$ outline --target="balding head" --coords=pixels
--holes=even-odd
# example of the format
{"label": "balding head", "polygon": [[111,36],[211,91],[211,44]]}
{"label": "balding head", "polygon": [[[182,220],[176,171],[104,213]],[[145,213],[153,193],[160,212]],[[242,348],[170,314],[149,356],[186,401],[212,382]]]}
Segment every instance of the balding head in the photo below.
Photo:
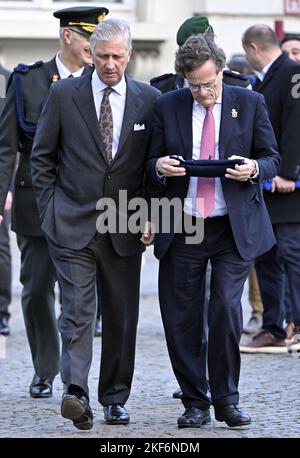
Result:
{"label": "balding head", "polygon": [[276,36],[274,31],[268,26],[264,24],[256,24],[247,29],[244,34],[242,38],[242,42],[243,46],[247,48],[253,43],[262,51],[268,51],[275,47],[279,49],[279,43]]}
{"label": "balding head", "polygon": [[278,58],[281,53],[279,43],[273,30],[269,26],[262,24],[258,24],[252,26],[246,30],[242,38],[242,44],[246,54],[248,60],[254,69],[258,71],[262,71],[270,62]]}

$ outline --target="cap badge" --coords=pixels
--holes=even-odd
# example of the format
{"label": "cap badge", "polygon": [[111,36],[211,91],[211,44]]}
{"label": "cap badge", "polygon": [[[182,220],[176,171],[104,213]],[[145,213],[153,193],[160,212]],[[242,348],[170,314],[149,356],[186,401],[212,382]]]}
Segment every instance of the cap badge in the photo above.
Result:
{"label": "cap badge", "polygon": [[98,23],[100,23],[105,19],[106,15],[106,13],[102,13],[102,14],[98,16],[97,21],[98,19]]}

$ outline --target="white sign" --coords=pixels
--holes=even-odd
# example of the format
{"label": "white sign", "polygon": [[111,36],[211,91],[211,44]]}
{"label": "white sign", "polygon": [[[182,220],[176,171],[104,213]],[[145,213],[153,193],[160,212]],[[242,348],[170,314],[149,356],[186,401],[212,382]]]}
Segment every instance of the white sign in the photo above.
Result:
{"label": "white sign", "polygon": [[300,15],[300,0],[284,0],[284,13],[287,15]]}

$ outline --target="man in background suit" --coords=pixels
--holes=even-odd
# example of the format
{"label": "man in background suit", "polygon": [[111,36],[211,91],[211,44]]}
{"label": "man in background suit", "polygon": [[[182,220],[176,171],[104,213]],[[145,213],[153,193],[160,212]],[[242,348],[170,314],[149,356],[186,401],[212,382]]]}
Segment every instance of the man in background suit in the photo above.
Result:
{"label": "man in background suit", "polygon": [[242,40],[243,46],[249,61],[258,74],[258,78],[252,89],[264,95],[268,109],[278,145],[278,149],[282,159],[278,175],[273,179],[271,192],[265,191],[264,196],[276,238],[277,244],[267,253],[257,259],[255,265],[264,307],[262,331],[254,337],[252,342],[248,345],[241,347],[241,351],[247,352],[286,353],[287,347],[285,342],[286,332],[283,327],[283,323],[285,316],[285,305],[284,300],[287,280],[289,285],[289,293],[292,306],[292,316],[295,327],[294,333],[299,339],[297,344],[300,348],[300,192],[295,185],[296,180],[300,178],[300,140],[299,136],[300,98],[299,86],[300,64],[288,58],[287,54],[281,51],[274,31],[267,25],[259,24],[251,27],[245,31]]}
{"label": "man in background suit", "polygon": [[14,167],[17,152],[20,151],[20,158],[14,184],[14,199],[12,213],[12,228],[17,234],[17,240],[21,253],[21,267],[20,280],[23,286],[22,293],[22,306],[26,330],[32,357],[35,373],[29,388],[30,396],[36,398],[47,398],[52,396],[53,379],[59,371],[59,338],[54,307],[55,296],[54,289],[56,275],[44,234],[40,227],[40,221],[32,185],[30,165],[30,156],[37,123],[44,103],[47,97],[50,86],[60,79],[79,76],[84,72],[91,72],[91,58],[89,38],[96,25],[109,11],[105,8],[84,6],[55,11],[54,16],[60,19],[60,36],[61,48],[54,59],[44,63],[40,61],[30,66],[21,64],[14,71],[12,83],[8,89],[6,103],[0,120],[0,223],[2,218],[5,201]]}
{"label": "man in background suit", "polygon": [[286,33],[280,43],[280,44],[281,51],[284,51],[288,53],[290,59],[295,60],[295,61],[300,63],[300,36],[299,34],[291,33]]}
{"label": "man in background suit", "polygon": [[[0,227],[0,334],[7,336],[10,332],[8,322],[10,315],[8,310],[11,300],[11,292],[12,272],[9,233],[10,213],[12,201],[12,193],[9,189],[6,199],[4,210],[3,221]],[[5,101],[6,87],[10,74],[0,63],[0,82],[1,86],[0,101],[0,117]]]}
{"label": "man in background suit", "polygon": [[[175,70],[187,79],[189,88],[171,92],[162,96],[157,100],[154,110],[153,132],[147,169],[150,197],[159,195],[170,200],[176,197],[181,200],[184,214],[190,215],[195,225],[204,216],[204,238],[202,243],[187,244],[185,231],[164,231],[159,229],[155,237],[155,255],[160,259],[159,282],[160,305],[169,353],[175,375],[183,392],[182,401],[186,410],[178,420],[178,427],[198,427],[210,421],[209,407],[211,402],[207,395],[207,380],[200,337],[203,331],[203,300],[201,294],[201,286],[209,258],[212,266],[211,290],[208,314],[209,337],[208,342],[208,368],[212,402],[217,420],[224,421],[230,426],[248,425],[252,419],[238,408],[239,399],[238,386],[240,367],[239,342],[242,330],[241,294],[253,259],[272,247],[275,241],[268,215],[262,196],[259,182],[277,175],[279,160],[275,138],[262,97],[255,93],[236,87],[222,85],[222,73],[225,63],[225,54],[214,42],[200,35],[196,35],[189,38],[176,54]],[[188,177],[176,159],[171,159],[166,153],[181,156],[185,159],[198,159],[201,150],[217,159],[244,157],[245,164],[228,169],[222,179]],[[174,221],[171,217],[170,227],[174,227]]]}
{"label": "man in background suit", "polygon": [[61,409],[62,416],[71,420],[77,429],[90,429],[93,425],[93,416],[89,401],[88,375],[92,358],[93,330],[92,324],[95,313],[95,279],[97,267],[100,274],[102,318],[102,348],[98,395],[99,402],[103,405],[104,417],[107,424],[127,424],[130,418],[124,406],[129,397],[134,367],[135,345],[138,314],[141,256],[144,249],[138,233],[122,232],[108,227],[108,232],[98,230],[99,210],[103,199],[112,199],[117,209],[115,215],[119,216],[118,208],[121,204],[119,190],[126,190],[129,199],[143,196],[144,167],[150,138],[152,107],[160,92],[154,88],[123,76],[131,55],[131,37],[129,27],[125,21],[112,19],[99,24],[91,38],[91,45],[95,70],[92,75],[88,75],[76,80],[63,81],[53,86],[40,119],[32,154],[32,173],[43,229],[45,231],[62,290],[62,317],[60,323],[62,342],[61,375],[66,387],[62,400]]}

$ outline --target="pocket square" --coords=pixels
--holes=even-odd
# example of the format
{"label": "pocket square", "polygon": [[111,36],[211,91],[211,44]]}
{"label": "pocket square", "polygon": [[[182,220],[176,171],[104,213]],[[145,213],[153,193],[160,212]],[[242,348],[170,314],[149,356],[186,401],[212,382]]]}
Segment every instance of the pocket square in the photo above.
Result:
{"label": "pocket square", "polygon": [[134,124],[134,131],[146,130],[145,129],[145,124]]}

